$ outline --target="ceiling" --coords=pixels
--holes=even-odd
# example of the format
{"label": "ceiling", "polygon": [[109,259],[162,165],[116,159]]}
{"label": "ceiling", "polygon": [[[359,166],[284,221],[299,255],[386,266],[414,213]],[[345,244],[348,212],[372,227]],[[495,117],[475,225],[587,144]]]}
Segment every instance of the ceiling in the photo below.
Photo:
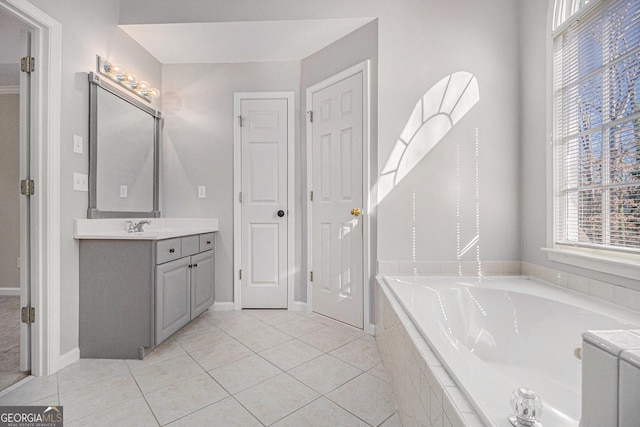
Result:
{"label": "ceiling", "polygon": [[350,18],[343,19],[268,21],[163,24],[121,25],[121,28],[163,64],[200,63],[228,63],[294,61],[302,59],[310,55],[372,21],[375,18]]}

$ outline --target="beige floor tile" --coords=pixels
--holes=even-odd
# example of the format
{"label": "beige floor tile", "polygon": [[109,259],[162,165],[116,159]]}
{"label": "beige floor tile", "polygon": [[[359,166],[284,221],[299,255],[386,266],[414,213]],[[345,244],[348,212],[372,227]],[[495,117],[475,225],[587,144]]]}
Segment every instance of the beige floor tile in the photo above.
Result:
{"label": "beige floor tile", "polygon": [[133,371],[133,375],[143,393],[147,393],[172,384],[195,376],[205,371],[187,354],[174,357]]}
{"label": "beige floor tile", "polygon": [[129,369],[124,360],[106,359],[82,359],[64,368],[58,373],[58,377],[60,392],[64,393],[75,388],[81,387],[87,384],[115,376],[129,373]]}
{"label": "beige floor tile", "polygon": [[144,395],[153,412],[162,426],[227,397],[228,393],[214,380],[208,374],[204,373],[194,377],[168,386]]}
{"label": "beige floor tile", "polygon": [[387,383],[371,375],[364,373],[330,393],[326,395],[326,397],[362,419],[373,425],[378,425],[385,420],[396,411],[390,387]]}
{"label": "beige floor tile", "polygon": [[228,337],[222,330],[212,324],[210,328],[201,329],[189,332],[180,333],[175,336],[175,339],[180,346],[185,350],[189,352],[218,343],[222,339]]}
{"label": "beige floor tile", "polygon": [[383,363],[381,362],[380,362],[366,372],[386,382],[388,382],[388,381],[384,367]]}
{"label": "beige floor tile", "polygon": [[322,329],[325,325],[307,318],[300,316],[296,316],[296,318],[290,319],[276,325],[276,328],[296,338],[313,332],[317,330]]}
{"label": "beige floor tile", "polygon": [[262,427],[262,424],[258,421],[243,407],[233,397],[229,397],[193,413],[170,424],[171,427],[185,427],[208,426],[241,427]]}
{"label": "beige floor tile", "polygon": [[285,310],[272,310],[266,309],[264,310],[244,310],[247,314],[260,320],[270,325],[276,325],[281,323],[287,321],[293,320],[301,317],[298,312]]}
{"label": "beige floor tile", "polygon": [[281,370],[258,355],[255,354],[251,356],[215,369],[208,373],[231,394],[235,394],[271,378],[281,373]]}
{"label": "beige floor tile", "polygon": [[56,406],[60,405],[58,394],[55,394],[50,396],[25,403],[25,406]]}
{"label": "beige floor tile", "polygon": [[259,353],[260,355],[281,369],[287,371],[291,369],[323,354],[320,350],[310,345],[298,340],[292,340]]}
{"label": "beige floor tile", "polygon": [[297,427],[301,426],[310,427],[368,427],[369,425],[334,403],[323,397],[321,397],[274,424],[273,427]]}
{"label": "beige floor tile", "polygon": [[352,335],[346,334],[331,327],[325,326],[325,327],[309,334],[299,337],[299,339],[315,347],[324,352],[329,352],[358,338]]}
{"label": "beige floor tile", "polygon": [[137,427],[157,427],[158,423],[152,413],[143,397],[140,396],[133,399],[95,413],[69,423],[65,422],[65,426],[72,427],[105,427],[134,425]]}
{"label": "beige floor tile", "polygon": [[400,417],[397,412],[396,412],[384,422],[381,426],[382,427],[403,427],[401,422]]}
{"label": "beige floor tile", "polygon": [[370,369],[381,362],[376,343],[365,340],[360,338],[330,352],[331,355],[344,361],[364,371]]}
{"label": "beige floor tile", "polygon": [[344,362],[329,355],[325,354],[290,370],[289,374],[321,394],[325,394],[345,383],[362,373],[362,371]]}
{"label": "beige floor tile", "polygon": [[203,367],[207,371],[214,369],[250,356],[253,352],[241,343],[230,337],[221,340],[216,344],[196,350],[190,353],[194,360]]}
{"label": "beige floor tile", "polygon": [[208,311],[201,315],[209,321],[216,325],[231,322],[237,322],[250,316],[242,311]]}
{"label": "beige floor tile", "polygon": [[159,362],[185,353],[185,350],[172,338],[171,338],[161,344],[157,347],[143,360],[131,359],[125,360],[130,369],[133,370]]}
{"label": "beige floor tile", "polygon": [[281,374],[273,378],[239,393],[234,397],[260,421],[266,425],[269,425],[286,416],[319,397],[319,394],[293,378],[287,374]]}
{"label": "beige floor tile", "polygon": [[0,396],[0,406],[23,405],[53,395],[57,396],[58,390],[58,375],[56,374],[47,377],[33,377],[18,387]]}
{"label": "beige floor tile", "polygon": [[293,339],[291,336],[271,326],[266,325],[258,330],[249,332],[245,334],[240,334],[236,336],[236,339],[255,352],[260,352]]}
{"label": "beige floor tile", "polygon": [[248,315],[245,316],[245,317],[237,321],[229,322],[218,325],[220,328],[233,337],[236,337],[240,335],[244,335],[263,330],[268,325],[261,321]]}
{"label": "beige floor tile", "polygon": [[60,392],[60,403],[64,408],[64,417],[66,422],[70,422],[88,415],[97,413],[121,403],[131,400],[141,394],[139,389],[131,375],[129,373],[112,377],[73,388],[69,392]]}
{"label": "beige floor tile", "polygon": [[215,327],[214,325],[204,313],[197,318],[193,320],[186,325],[178,331],[178,334],[182,334],[210,328]]}

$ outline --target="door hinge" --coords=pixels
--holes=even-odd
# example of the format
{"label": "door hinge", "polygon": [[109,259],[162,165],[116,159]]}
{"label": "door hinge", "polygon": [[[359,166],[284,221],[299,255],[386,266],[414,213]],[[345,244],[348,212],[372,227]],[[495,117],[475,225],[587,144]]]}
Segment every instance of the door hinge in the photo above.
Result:
{"label": "door hinge", "polygon": [[242,203],[242,192],[239,192],[239,197],[238,195],[239,199],[239,202]]}
{"label": "door hinge", "polygon": [[313,191],[310,191],[310,201],[313,201],[313,195],[314,197],[313,192]]}
{"label": "door hinge", "polygon": [[242,271],[240,268],[239,273],[239,280],[242,280]]}
{"label": "door hinge", "polygon": [[21,59],[21,71],[23,72],[30,73],[34,71],[34,65],[35,59],[32,57],[24,57],[22,58]]}
{"label": "door hinge", "polygon": [[310,281],[313,282],[314,277],[313,272],[312,270],[310,273]]}
{"label": "door hinge", "polygon": [[21,319],[22,323],[28,323],[26,324],[34,323],[35,321],[35,308],[31,307],[32,306],[28,306],[26,307],[22,307],[21,310]]}
{"label": "door hinge", "polygon": [[243,118],[240,114],[238,117],[239,125],[241,127],[243,127]]}
{"label": "door hinge", "polygon": [[313,111],[309,110],[307,113],[309,117],[309,120],[312,124],[313,122],[313,115],[314,117]]}
{"label": "door hinge", "polygon": [[34,181],[29,179],[25,179],[20,181],[21,194],[23,195],[30,196],[34,194],[35,193],[34,182]]}

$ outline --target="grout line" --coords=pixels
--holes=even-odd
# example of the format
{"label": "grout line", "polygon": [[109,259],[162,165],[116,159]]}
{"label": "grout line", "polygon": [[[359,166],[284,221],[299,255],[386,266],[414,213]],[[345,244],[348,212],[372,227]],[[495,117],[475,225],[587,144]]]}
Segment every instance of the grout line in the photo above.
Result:
{"label": "grout line", "polygon": [[129,370],[131,376],[134,382],[138,388],[144,401],[153,417],[155,420],[158,426],[162,426],[158,419],[156,415],[148,401],[145,394],[142,390],[136,378],[133,374],[133,370],[125,362]]}

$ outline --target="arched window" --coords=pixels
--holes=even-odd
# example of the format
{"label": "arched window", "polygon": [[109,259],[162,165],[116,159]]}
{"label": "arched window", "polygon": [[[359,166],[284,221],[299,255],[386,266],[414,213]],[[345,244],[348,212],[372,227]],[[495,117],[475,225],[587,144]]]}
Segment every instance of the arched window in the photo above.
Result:
{"label": "arched window", "polygon": [[556,0],[554,9],[553,24],[553,29],[556,29],[565,22],[576,13],[584,6],[590,2],[589,0]]}
{"label": "arched window", "polygon": [[554,172],[554,237],[556,246],[584,247],[602,250],[640,254],[640,0],[556,0],[554,13],[553,56],[554,96],[553,100]]}

